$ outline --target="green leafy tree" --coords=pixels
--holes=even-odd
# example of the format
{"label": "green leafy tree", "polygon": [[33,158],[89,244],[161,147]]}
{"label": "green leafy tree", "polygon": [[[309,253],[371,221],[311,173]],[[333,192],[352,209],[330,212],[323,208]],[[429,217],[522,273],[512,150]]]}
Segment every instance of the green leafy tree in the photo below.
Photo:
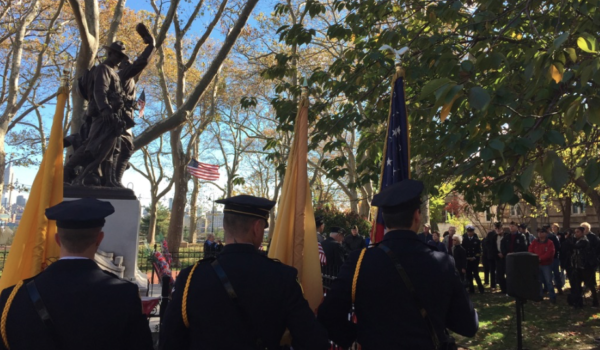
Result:
{"label": "green leafy tree", "polygon": [[358,225],[359,234],[365,237],[369,236],[371,229],[371,223],[367,220],[356,213],[351,211],[345,211],[343,212],[336,209],[322,208],[318,208],[315,212],[315,216],[323,216],[325,227],[324,233],[329,234],[331,227],[340,227],[344,229],[345,233],[349,233],[351,228],[355,225]]}
{"label": "green leafy tree", "polygon": [[[313,70],[311,77],[314,95],[322,97],[323,104],[316,103],[312,113],[320,113],[320,119],[315,121],[314,141],[327,140],[327,135],[351,125],[357,125],[362,133],[363,148],[381,148],[385,129],[376,125],[385,125],[388,109],[390,78],[394,71],[393,58],[379,51],[383,44],[397,49],[406,46],[410,49],[403,59],[402,65],[406,70],[406,90],[410,122],[412,169],[419,168],[419,173],[413,175],[424,181],[432,194],[437,195],[436,186],[450,178],[456,179],[455,187],[474,208],[480,210],[498,203],[515,204],[522,199],[535,206],[536,199],[531,187],[534,174],[538,175],[557,193],[572,179],[597,202],[600,217],[600,193],[594,189],[600,182],[597,147],[600,118],[600,100],[598,93],[600,59],[596,38],[600,29],[600,1],[487,0],[441,1],[410,0],[401,2],[338,0],[331,6],[342,20],[328,26],[325,32],[301,25],[280,27],[281,42],[309,45],[320,36],[345,44],[345,52],[328,67]],[[577,147],[585,155],[575,168],[568,168],[561,153]],[[282,120],[290,121],[293,107],[281,96],[273,102]],[[363,158],[361,166],[371,169],[370,176],[377,177],[381,156]],[[286,74],[287,57],[278,56],[277,64],[265,72],[269,76]],[[324,14],[329,8],[317,3],[307,2],[307,13]],[[334,112],[327,108],[327,100],[342,95],[345,99]],[[338,146],[330,139],[328,147]]]}
{"label": "green leafy tree", "polygon": [[[164,238],[167,235],[169,224],[171,212],[168,208],[161,203],[159,203],[157,208],[156,221],[156,229],[155,233],[157,238],[157,241],[161,241],[160,237]],[[149,231],[150,221],[150,215],[146,215],[141,219],[140,228],[140,232],[145,235],[147,235]],[[150,210],[150,207],[145,207],[145,210]]]}

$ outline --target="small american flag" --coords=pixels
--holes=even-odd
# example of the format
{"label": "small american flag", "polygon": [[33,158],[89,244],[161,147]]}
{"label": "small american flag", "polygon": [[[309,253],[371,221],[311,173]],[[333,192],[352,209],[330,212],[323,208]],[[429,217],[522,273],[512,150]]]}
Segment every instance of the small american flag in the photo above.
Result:
{"label": "small american flag", "polygon": [[193,176],[202,180],[211,181],[218,180],[220,176],[219,171],[219,165],[214,165],[203,163],[201,163],[194,159],[191,159],[187,166],[188,172]]}
{"label": "small american flag", "polygon": [[327,264],[327,260],[324,251],[320,242],[316,243],[318,244],[319,257],[320,259],[321,265],[325,265]]}
{"label": "small american flag", "polygon": [[143,90],[138,99],[137,102],[139,110],[139,118],[142,118],[143,116],[144,111],[146,102],[145,99],[145,90]]}

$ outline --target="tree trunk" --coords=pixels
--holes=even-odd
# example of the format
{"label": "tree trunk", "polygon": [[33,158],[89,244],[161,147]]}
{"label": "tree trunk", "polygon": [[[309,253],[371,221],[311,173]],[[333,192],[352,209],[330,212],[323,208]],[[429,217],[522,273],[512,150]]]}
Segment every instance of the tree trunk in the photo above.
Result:
{"label": "tree trunk", "polygon": [[428,224],[430,224],[430,220],[429,203],[428,195],[424,195],[422,200],[421,209],[421,225]]}
{"label": "tree trunk", "polygon": [[[600,223],[600,193],[589,187],[584,178],[581,177],[575,180],[575,184],[590,197],[593,206],[597,217]],[[569,205],[568,211],[569,209],[569,215],[571,210]]]}
{"label": "tree trunk", "polygon": [[190,218],[189,239],[189,243],[195,243],[197,240],[197,203],[199,192],[200,184],[199,186],[199,181],[197,178],[193,178],[193,188],[190,200]]}
{"label": "tree trunk", "polygon": [[39,8],[39,1],[35,1],[30,4],[31,8],[21,19],[15,34],[12,40],[12,54],[11,71],[9,79],[8,94],[3,104],[5,108],[0,117],[0,195],[1,197],[4,185],[4,173],[6,165],[5,143],[5,139],[11,121],[19,108],[19,93],[20,89],[19,82],[25,38],[29,26],[38,12]]}
{"label": "tree trunk", "polygon": [[365,185],[359,188],[362,196],[362,200],[360,201],[359,214],[362,218],[364,218],[367,220],[371,219],[370,218],[370,213],[371,207],[370,203],[372,199],[372,187],[370,182]]}
{"label": "tree trunk", "polygon": [[[5,143],[6,129],[3,124],[6,124],[1,122],[0,127],[0,199],[2,199],[2,197],[4,189],[4,184],[5,180],[4,178],[4,174],[6,167],[6,162]],[[7,207],[9,207],[9,203],[7,203]]]}
{"label": "tree trunk", "polygon": [[156,198],[152,198],[152,200],[150,206],[150,215],[148,232],[147,237],[147,242],[152,246],[155,242],[156,229],[157,217],[157,204],[158,200]]}
{"label": "tree trunk", "polygon": [[565,204],[563,208],[563,221],[562,225],[564,230],[568,230],[570,228],[571,224],[571,215],[572,199],[570,196],[566,196],[568,197],[565,197]]}
{"label": "tree trunk", "polygon": [[[99,41],[99,9],[97,0],[85,0],[85,14],[77,0],[69,0],[77,22],[81,38],[81,43],[78,51],[74,81],[76,81],[89,69],[93,66],[98,51]],[[78,84],[74,83],[73,86],[74,93],[72,94],[73,112],[71,126],[71,132],[78,133],[82,124],[82,118],[88,102],[84,100],[78,88]]]}
{"label": "tree trunk", "polygon": [[113,16],[112,20],[106,39],[106,45],[108,46],[116,40],[116,34],[120,25],[122,19],[125,6],[127,0],[118,0]]}
{"label": "tree trunk", "polygon": [[182,240],[183,226],[188,187],[188,176],[186,170],[187,164],[181,141],[182,125],[174,130],[170,134],[173,163],[173,170],[174,194],[171,211],[171,216],[167,237],[169,248],[174,252],[178,252]]}

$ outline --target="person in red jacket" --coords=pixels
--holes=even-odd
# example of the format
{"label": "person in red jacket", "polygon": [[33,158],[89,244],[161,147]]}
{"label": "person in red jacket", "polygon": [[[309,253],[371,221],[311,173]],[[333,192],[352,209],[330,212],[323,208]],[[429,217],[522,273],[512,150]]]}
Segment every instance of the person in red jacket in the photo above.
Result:
{"label": "person in red jacket", "polygon": [[[527,250],[539,256],[539,263],[540,279],[546,290],[548,290],[551,303],[556,304],[556,297],[552,282],[552,263],[554,258],[555,248],[553,242],[547,238],[548,233],[547,233],[546,229],[538,229],[538,238],[534,240]],[[543,298],[543,290],[540,285],[540,294]]]}

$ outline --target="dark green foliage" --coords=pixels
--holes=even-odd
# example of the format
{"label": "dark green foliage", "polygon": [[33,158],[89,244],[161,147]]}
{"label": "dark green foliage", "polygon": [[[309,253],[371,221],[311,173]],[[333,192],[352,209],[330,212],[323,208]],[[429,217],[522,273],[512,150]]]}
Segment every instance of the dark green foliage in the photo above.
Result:
{"label": "dark green foliage", "polygon": [[[379,51],[383,44],[398,49],[406,45],[411,50],[404,55],[402,65],[406,71],[406,88],[410,125],[413,178],[424,180],[429,190],[449,179],[458,179],[456,187],[477,210],[496,202],[515,203],[521,198],[534,201],[530,189],[534,172],[538,173],[548,186],[557,191],[585,169],[585,180],[593,185],[600,183],[597,159],[584,158],[578,165],[580,171],[566,166],[567,151],[584,143],[588,148],[597,146],[600,121],[600,57],[596,38],[600,30],[600,0],[574,1],[515,0],[501,1],[486,0],[444,1],[407,0],[402,2],[365,0],[339,0],[332,6],[344,20],[322,30],[329,40],[343,43],[347,49],[326,70],[316,69],[309,78],[311,94],[319,99],[310,109],[310,120],[315,130],[311,136],[311,147],[324,143],[327,150],[336,150],[343,146],[337,137],[347,128],[357,128],[360,133],[359,152],[371,150],[370,156],[360,160],[359,168],[368,170],[369,176],[362,176],[359,181],[374,180],[378,177],[389,102],[390,80],[394,71],[393,57]],[[299,95],[299,89],[283,82],[297,71],[289,69],[290,57],[278,57],[277,64],[266,71],[268,77],[282,82],[278,86],[279,96],[272,101],[283,126],[291,129],[296,109],[293,99]],[[310,28],[286,27],[280,30],[281,42],[310,45],[314,35]],[[340,156],[323,164],[332,178],[345,176],[345,159]],[[439,115],[442,108],[449,111],[449,117],[442,122]],[[344,95],[344,100],[336,100],[336,108],[331,108],[331,100]]]}
{"label": "dark green foliage", "polygon": [[[160,203],[158,204],[157,213],[156,229],[155,233],[156,237],[156,241],[158,242],[158,236],[163,237],[167,235],[169,225],[170,217],[170,211],[167,207]],[[140,228],[140,233],[146,235],[148,234],[149,229],[150,215],[148,214],[141,219]],[[149,206],[144,208],[149,211]]]}
{"label": "dark green foliage", "polygon": [[370,235],[371,223],[358,215],[359,214],[348,211],[342,212],[336,209],[322,208],[315,209],[315,216],[321,216],[324,218],[325,226],[324,234],[328,234],[331,227],[339,227],[343,228],[346,234],[350,233],[350,230],[353,225],[357,225],[359,230],[359,234],[366,237]]}

